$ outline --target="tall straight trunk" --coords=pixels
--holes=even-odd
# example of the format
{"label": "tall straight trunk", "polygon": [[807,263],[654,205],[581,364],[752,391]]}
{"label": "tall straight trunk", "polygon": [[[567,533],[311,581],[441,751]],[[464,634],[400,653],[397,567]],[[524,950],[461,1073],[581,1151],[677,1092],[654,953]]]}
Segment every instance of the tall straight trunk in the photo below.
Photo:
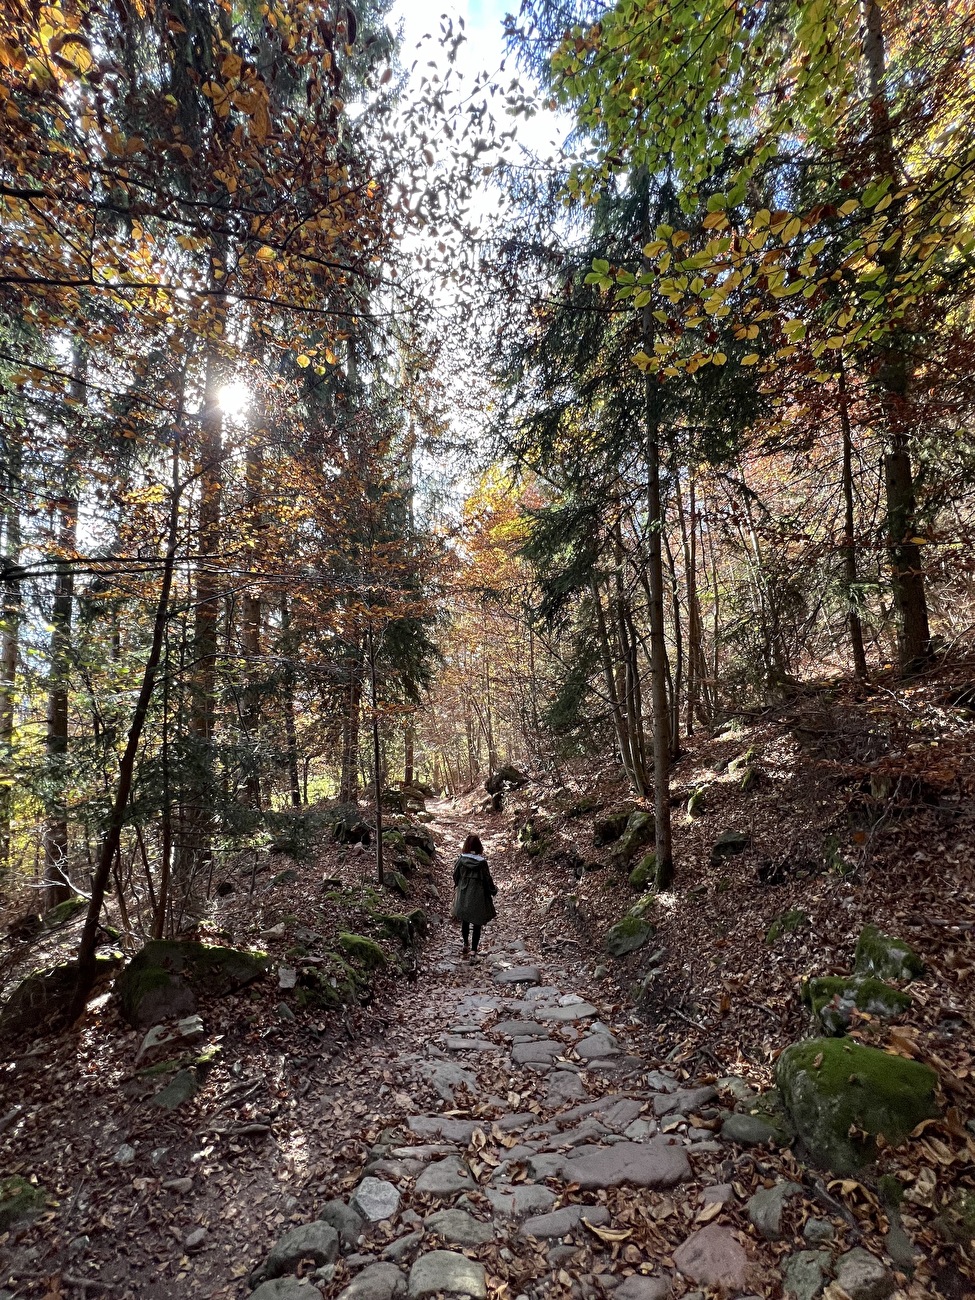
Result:
{"label": "tall straight trunk", "polygon": [[69,1015],[73,1021],[83,1012],[97,972],[96,950],[101,908],[121,841],[121,834],[134,778],[136,761],[154,690],[165,637],[177,545],[179,512],[178,450],[174,454],[173,487],[162,576],[153,625],[152,637],[141,684],[119,768],[118,784],[93,877],[92,890],[79,948],[77,983]]}
{"label": "tall straight trunk", "polygon": [[676,565],[669,538],[665,532],[664,537],[668,573],[671,591],[671,616],[673,625],[674,661],[672,678],[668,677],[670,685],[670,731],[671,757],[675,759],[680,755],[680,705],[685,663],[684,641],[680,607],[678,578]]}
{"label": "tall straight trunk", "polygon": [[358,798],[358,758],[361,717],[362,675],[362,647],[358,644],[350,661],[345,715],[342,726],[342,749],[340,779],[340,803],[355,804]]}
{"label": "tall straight trunk", "polygon": [[263,484],[263,446],[264,428],[248,438],[245,467],[246,518],[251,537],[246,552],[247,583],[241,601],[242,640],[245,678],[243,720],[249,767],[246,782],[247,799],[253,808],[259,809],[261,804],[259,731],[260,727],[260,674],[262,599],[255,572],[258,566],[258,552],[261,529],[260,501]]}
{"label": "tall straight trunk", "polygon": [[490,658],[485,656],[485,698],[484,702],[485,724],[485,736],[488,754],[487,753],[488,771],[489,776],[495,772],[498,766],[491,688],[491,671]]}
{"label": "tall straight trunk", "polygon": [[[917,502],[911,456],[910,372],[902,326],[897,326],[881,348],[879,374],[888,445],[884,460],[887,507],[887,543],[891,569],[892,592],[898,623],[898,647],[900,667],[907,672],[930,658],[931,643],[921,550],[914,538],[918,535]],[[868,76],[871,104],[871,134],[878,180],[889,179],[892,191],[896,186],[898,170],[886,86],[886,59],[882,9],[878,0],[861,0],[863,23],[863,52]],[[878,254],[889,284],[893,285],[901,262],[900,243]]]}
{"label": "tall straight trunk", "polygon": [[597,628],[597,635],[606,693],[616,732],[621,761],[635,792],[642,796],[646,793],[645,773],[641,765],[636,762],[624,710],[619,697],[605,612],[603,608],[598,579],[594,576],[591,581],[591,591]]}
{"label": "tall straight trunk", "polygon": [[290,799],[293,807],[298,808],[302,803],[302,793],[299,772],[299,760],[295,714],[293,657],[295,649],[292,644],[290,606],[287,595],[283,594],[281,601],[281,623],[285,665],[283,689],[284,699],[284,716],[288,778]]}
{"label": "tall straight trunk", "polygon": [[411,713],[404,724],[404,787],[410,788],[414,783],[415,774],[414,769],[415,731],[415,720]]}
{"label": "tall straight trunk", "polygon": [[[70,449],[65,455],[61,488],[60,519],[56,545],[58,557],[51,613],[50,662],[46,730],[46,766],[49,791],[43,838],[44,866],[43,907],[50,908],[72,895],[72,888],[68,879],[68,849],[69,845],[67,804],[69,738],[69,694],[74,596],[74,556],[76,551],[78,511],[76,455]],[[73,349],[71,390],[75,410],[84,402],[87,385],[87,356],[77,343]]]}
{"label": "tall straight trunk", "polygon": [[[664,598],[664,579],[662,557],[663,518],[660,481],[660,432],[653,386],[656,381],[648,372],[644,379],[645,440],[647,463],[647,565],[650,594],[649,606],[650,660],[652,687],[656,880],[657,889],[667,889],[672,885],[674,877],[670,808],[670,780],[671,746],[667,685],[668,668],[665,635]],[[642,346],[647,355],[653,355],[655,321],[649,302],[642,310]],[[649,210],[646,211],[645,232],[649,240]]]}
{"label": "tall straight trunk", "polygon": [[685,725],[688,736],[692,735],[695,721],[707,722],[710,710],[702,711],[702,703],[707,694],[707,665],[703,645],[703,622],[697,584],[697,529],[696,486],[694,474],[690,473],[688,485],[688,507],[685,513],[683,494],[678,492],[677,501],[685,570],[685,590],[687,605],[687,684]]}
{"label": "tall straight trunk", "polygon": [[219,645],[220,589],[217,566],[222,539],[222,415],[219,400],[221,369],[215,349],[210,348],[205,359],[204,396],[200,435],[199,466],[200,495],[195,535],[197,555],[194,579],[192,649],[188,697],[188,730],[191,741],[191,769],[185,784],[185,793],[180,818],[180,843],[174,870],[185,899],[208,864],[212,853],[213,750],[216,716],[216,669]]}
{"label": "tall straight trunk", "polygon": [[384,883],[384,862],[381,749],[377,682],[376,651],[372,624],[370,620],[368,631],[368,647],[371,694],[371,722],[373,757],[373,778],[376,825],[376,879],[381,887]]}
{"label": "tall straight trunk", "polygon": [[855,517],[853,484],[852,441],[845,368],[841,354],[838,381],[839,410],[842,438],[842,487],[844,502],[844,546],[843,551],[844,583],[848,605],[848,624],[856,677],[862,680],[867,679],[867,666],[860,618],[856,603],[856,589],[858,581],[858,571],[855,535]]}
{"label": "tall straight trunk", "polygon": [[[22,598],[19,580],[12,576],[4,584],[2,610],[2,633],[0,637],[0,766],[9,778],[12,773],[17,669],[19,664],[20,629],[22,617]],[[7,504],[4,521],[4,559],[8,569],[19,565],[21,546],[20,481],[22,463],[22,444],[18,432],[11,427],[7,432],[8,463],[6,488]],[[10,869],[13,807],[13,785],[9,780],[0,785],[0,882]]]}

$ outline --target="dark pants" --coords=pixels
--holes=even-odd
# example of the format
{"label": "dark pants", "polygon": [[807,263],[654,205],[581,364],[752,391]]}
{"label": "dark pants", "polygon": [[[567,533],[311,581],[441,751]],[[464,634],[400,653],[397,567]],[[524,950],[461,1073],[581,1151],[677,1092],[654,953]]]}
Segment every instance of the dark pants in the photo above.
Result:
{"label": "dark pants", "polygon": [[[481,934],[482,927],[478,925],[473,925],[473,938],[470,946],[473,952],[477,952]],[[471,927],[469,922],[464,921],[461,928],[463,944],[466,948],[468,945]]]}

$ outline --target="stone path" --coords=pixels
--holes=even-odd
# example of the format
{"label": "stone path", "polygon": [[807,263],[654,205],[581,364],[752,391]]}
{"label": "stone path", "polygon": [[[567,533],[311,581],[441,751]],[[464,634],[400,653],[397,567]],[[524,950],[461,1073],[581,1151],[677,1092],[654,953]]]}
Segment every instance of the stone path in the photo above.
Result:
{"label": "stone path", "polygon": [[[694,1086],[640,1054],[641,1026],[625,1014],[587,1000],[572,986],[586,979],[579,959],[534,954],[502,921],[485,932],[486,953],[470,966],[461,962],[457,932],[444,926],[425,951],[421,1006],[408,1035],[390,1035],[388,1064],[397,1092],[438,1099],[381,1131],[346,1198],[322,1203],[317,1220],[288,1231],[250,1275],[251,1300],[419,1300],[436,1295],[529,1300],[564,1296],[587,1300],[658,1300],[673,1296],[705,1298],[704,1288],[730,1296],[780,1296],[784,1271],[800,1300],[813,1300],[833,1269],[850,1278],[865,1261],[832,1257],[827,1243],[782,1260],[721,1217],[734,1201],[737,1161],[755,1161],[748,1134],[737,1144],[720,1135],[729,1115],[713,1085]],[[777,1242],[795,1185],[772,1181],[758,1204],[747,1203],[749,1217],[764,1240]],[[870,1291],[847,1288],[854,1300],[887,1296],[885,1268],[872,1256],[865,1256],[880,1271]]]}

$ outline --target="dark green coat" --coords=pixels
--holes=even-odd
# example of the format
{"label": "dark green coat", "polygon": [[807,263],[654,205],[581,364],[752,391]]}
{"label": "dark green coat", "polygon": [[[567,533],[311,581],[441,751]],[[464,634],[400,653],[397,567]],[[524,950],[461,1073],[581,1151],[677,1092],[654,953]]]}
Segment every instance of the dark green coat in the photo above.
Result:
{"label": "dark green coat", "polygon": [[492,897],[498,892],[492,879],[487,861],[484,857],[474,854],[462,854],[454,865],[453,878],[456,887],[452,913],[455,920],[481,926],[497,917]]}

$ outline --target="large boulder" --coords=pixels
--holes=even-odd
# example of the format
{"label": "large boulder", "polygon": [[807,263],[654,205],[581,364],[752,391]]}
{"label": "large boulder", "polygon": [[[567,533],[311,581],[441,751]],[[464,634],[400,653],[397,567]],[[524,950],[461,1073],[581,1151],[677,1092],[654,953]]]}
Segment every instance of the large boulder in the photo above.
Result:
{"label": "large boulder", "polygon": [[630,914],[624,917],[607,931],[604,942],[604,949],[611,956],[620,958],[644,946],[655,933],[654,927],[641,917]]}
{"label": "large boulder", "polygon": [[828,976],[812,978],[804,982],[801,989],[802,998],[820,1027],[828,1034],[843,1035],[849,1027],[855,1011],[866,1013],[877,1019],[893,1019],[910,1009],[913,1001],[909,995],[874,977],[857,977],[849,978]]}
{"label": "large boulder", "polygon": [[877,1153],[877,1138],[882,1136],[890,1146],[904,1142],[917,1124],[940,1113],[935,1097],[937,1076],[928,1066],[843,1038],[819,1038],[796,1043],[785,1050],[778,1060],[776,1076],[781,1098],[798,1135],[816,1162],[840,1175],[851,1174],[872,1161]]}
{"label": "large boulder", "polygon": [[910,946],[903,940],[883,934],[875,926],[869,925],[864,927],[858,941],[855,957],[855,972],[860,975],[906,981],[921,977],[924,973],[924,964]]}
{"label": "large boulder", "polygon": [[628,863],[635,857],[638,851],[653,843],[655,839],[655,819],[650,811],[638,811],[631,814],[627,821],[626,828],[614,847],[613,856],[623,862]]}
{"label": "large boulder", "polygon": [[601,818],[595,820],[593,824],[593,841],[595,847],[604,847],[617,841],[625,833],[631,814],[631,810],[626,810],[613,812]]}
{"label": "large boulder", "polygon": [[506,764],[488,777],[483,785],[488,794],[496,795],[507,790],[521,789],[531,781],[528,776],[512,765]]}
{"label": "large boulder", "polygon": [[116,981],[115,994],[122,1016],[134,1027],[145,1028],[170,1018],[189,1016],[197,1010],[197,995],[223,996],[236,991],[262,976],[269,965],[267,954],[187,941],[152,940],[127,965]]}
{"label": "large boulder", "polygon": [[654,883],[657,871],[657,857],[655,852],[651,851],[643,856],[629,874],[629,885],[642,893],[648,890]]}
{"label": "large boulder", "polygon": [[[26,977],[14,990],[0,1012],[0,1043],[16,1043],[32,1039],[46,1032],[54,1032],[65,1027],[77,988],[78,966],[74,961],[37,971]],[[103,977],[115,970],[122,960],[119,956],[96,958],[96,987]]]}

